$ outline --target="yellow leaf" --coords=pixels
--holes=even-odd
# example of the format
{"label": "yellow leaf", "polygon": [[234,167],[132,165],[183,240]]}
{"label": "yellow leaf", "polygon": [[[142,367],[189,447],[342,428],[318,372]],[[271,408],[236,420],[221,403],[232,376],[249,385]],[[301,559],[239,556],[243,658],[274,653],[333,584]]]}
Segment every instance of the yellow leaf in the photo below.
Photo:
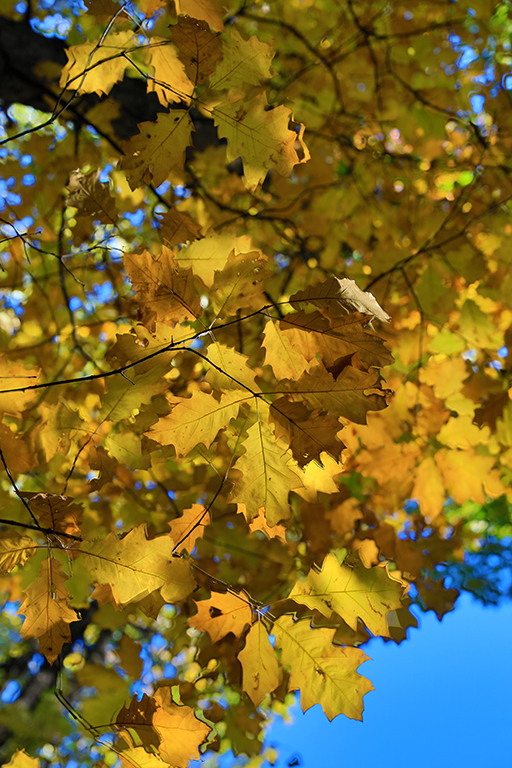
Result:
{"label": "yellow leaf", "polygon": [[[16,473],[26,473],[35,465],[35,458],[30,452],[23,436],[16,435],[7,425],[2,423],[0,426],[0,442],[5,461],[9,470]],[[2,464],[2,470],[4,469]]]}
{"label": "yellow leaf", "polygon": [[247,400],[247,395],[242,391],[236,390],[224,393],[218,401],[211,393],[210,395],[196,389],[190,398],[169,398],[169,402],[174,406],[171,413],[161,418],[147,433],[151,438],[162,445],[174,445],[177,456],[185,456],[197,445],[202,442],[208,449],[220,430],[225,428],[232,418],[236,418],[241,403]]}
{"label": "yellow leaf", "polygon": [[123,768],[169,768],[168,763],[163,760],[155,754],[147,752],[143,746],[132,748],[120,752],[119,755]]}
{"label": "yellow leaf", "polygon": [[332,494],[338,492],[338,485],[335,479],[344,471],[342,464],[326,452],[320,454],[319,459],[311,461],[303,467],[299,475],[304,487],[296,488],[295,492],[308,502],[313,502],[317,499],[318,493]]}
{"label": "yellow leaf", "polygon": [[121,606],[143,598],[158,589],[162,589],[162,595],[165,599],[164,591],[174,593],[172,602],[185,599],[194,589],[195,584],[188,564],[178,558],[173,557],[174,541],[168,534],[148,540],[143,523],[120,539],[113,533],[94,542],[82,544],[81,551],[90,572],[98,584],[107,584],[111,586],[115,602]]}
{"label": "yellow leaf", "polygon": [[210,303],[217,316],[226,316],[233,315],[240,310],[248,308],[258,308],[264,304],[263,294],[265,287],[265,281],[270,275],[270,271],[266,267],[269,258],[260,251],[238,252],[234,249],[229,256],[223,270],[215,273],[214,280],[209,297]]}
{"label": "yellow leaf", "polygon": [[335,555],[331,553],[325,557],[321,570],[311,569],[306,579],[297,581],[289,596],[298,603],[306,605],[312,610],[316,609],[327,618],[331,618],[334,613],[338,614],[352,629],[356,631],[358,618],[362,619],[372,634],[387,637],[391,636],[386,618],[387,613],[402,607],[401,599],[405,593],[405,583],[391,576],[386,567],[376,566],[367,569],[361,562],[354,566],[339,563]]}
{"label": "yellow leaf", "polygon": [[252,618],[252,610],[246,593],[242,591],[239,596],[230,592],[223,593],[213,592],[209,600],[195,601],[198,610],[197,614],[191,617],[188,621],[189,626],[209,634],[212,642],[216,642],[231,632],[237,637],[241,636],[247,624],[251,624]]}
{"label": "yellow leaf", "polygon": [[12,389],[20,389],[38,384],[38,379],[40,375],[40,369],[33,368],[33,369],[26,368],[21,365],[9,363],[5,357],[3,357],[0,364],[0,412],[16,415],[22,412],[32,400],[37,397],[37,391],[29,391],[8,392]]}
{"label": "yellow leaf", "polygon": [[63,645],[71,640],[70,623],[78,620],[76,612],[68,607],[70,596],[64,585],[67,576],[62,570],[61,564],[55,558],[47,558],[42,562],[37,579],[25,590],[26,598],[17,613],[26,616],[21,629],[21,636],[25,639],[32,637],[39,638],[39,650],[46,658],[49,663],[53,663],[61,651]]}
{"label": "yellow leaf", "polygon": [[486,494],[496,497],[507,491],[500,480],[499,471],[493,468],[495,464],[495,458],[491,456],[475,455],[472,448],[464,451],[443,449],[436,453],[435,459],[441,471],[448,495],[452,497],[457,504],[462,504],[469,499],[481,504],[485,503]]}
{"label": "yellow leaf", "polygon": [[183,269],[191,267],[193,274],[199,276],[208,289],[212,284],[217,271],[223,270],[232,254],[247,253],[251,251],[251,240],[248,236],[235,237],[228,235],[212,235],[194,242],[177,252],[175,256],[176,263]]}
{"label": "yellow leaf", "polygon": [[10,573],[17,565],[23,566],[28,559],[34,555],[37,549],[37,545],[33,540],[26,536],[21,536],[0,532],[0,574]]}
{"label": "yellow leaf", "polygon": [[262,510],[259,513],[249,524],[249,530],[252,532],[261,531],[266,535],[268,539],[277,538],[286,543],[286,528],[281,525],[269,526]]}
{"label": "yellow leaf", "polygon": [[279,684],[277,659],[268,638],[268,633],[262,622],[258,620],[252,626],[247,634],[244,648],[236,655],[242,666],[242,687],[257,708],[266,694],[274,690]]}
{"label": "yellow leaf", "polygon": [[431,358],[427,366],[420,369],[419,374],[419,381],[433,387],[435,396],[440,399],[444,399],[452,395],[458,394],[462,388],[463,383],[467,378],[469,374],[465,361],[462,358],[458,357],[437,361]]}
{"label": "yellow leaf", "polygon": [[210,80],[210,86],[214,89],[240,89],[245,92],[247,84],[258,85],[272,77],[271,66],[274,55],[271,45],[261,41],[255,36],[245,41],[236,29],[232,27],[229,41],[225,42],[223,48],[223,57]]}
{"label": "yellow leaf", "polygon": [[78,94],[95,93],[102,95],[109,93],[115,83],[123,79],[124,73],[130,61],[122,54],[126,52],[133,37],[133,32],[129,30],[110,33],[104,42],[99,39],[91,43],[85,43],[72,46],[66,50],[68,61],[62,72],[59,87],[76,90]]}
{"label": "yellow leaf", "polygon": [[194,84],[190,81],[185,72],[185,67],[178,57],[174,45],[168,40],[155,36],[146,50],[149,62],[153,71],[153,77],[148,77],[148,93],[155,92],[160,103],[164,106],[184,101],[188,103],[194,89]]}
{"label": "yellow leaf", "polygon": [[222,32],[224,29],[222,8],[217,0],[175,0],[176,10],[178,14],[192,17],[194,19],[204,20],[214,32]]}
{"label": "yellow leaf", "polygon": [[290,340],[280,329],[278,324],[271,320],[267,322],[264,331],[264,340],[261,345],[266,348],[265,364],[270,365],[274,372],[276,379],[299,379],[301,375],[311,367],[312,360],[305,357],[297,346],[293,346]]}
{"label": "yellow leaf", "polygon": [[158,689],[153,698],[157,708],[153,718],[153,726],[160,737],[159,754],[166,763],[179,768],[187,768],[190,760],[200,759],[199,746],[207,737],[211,730],[209,726],[195,716],[194,711],[191,707],[178,705],[173,702],[170,687],[163,687]]}
{"label": "yellow leaf", "polygon": [[206,354],[211,366],[205,376],[206,381],[215,389],[219,391],[230,390],[239,390],[243,387],[247,388],[247,396],[250,396],[250,392],[261,392],[260,387],[256,384],[254,369],[250,366],[248,357],[238,352],[234,348],[214,341],[207,347]]}
{"label": "yellow leaf", "polygon": [[204,505],[198,504],[193,504],[191,508],[184,510],[182,516],[173,520],[169,524],[171,531],[171,535],[176,544],[178,553],[184,550],[192,554],[197,539],[202,537],[206,526],[210,524],[210,513],[205,511]]}
{"label": "yellow leaf", "polygon": [[447,423],[442,426],[438,434],[438,440],[443,444],[451,448],[466,449],[481,444],[487,444],[490,436],[490,430],[488,426],[480,427],[473,423],[472,416],[467,415],[450,418]]}
{"label": "yellow leaf", "polygon": [[371,683],[357,672],[358,667],[369,658],[361,651],[355,648],[336,646],[331,643],[336,630],[324,628],[311,628],[308,620],[294,621],[292,617],[285,615],[276,620],[273,631],[276,641],[276,646],[282,648],[281,663],[290,668],[289,690],[301,690],[301,706],[304,712],[319,702],[330,721],[340,713],[354,719],[362,720],[363,696],[374,688]]}
{"label": "yellow leaf", "polygon": [[4,764],[4,768],[39,768],[40,762],[38,758],[32,758],[23,750],[18,749],[13,755],[10,761]]}
{"label": "yellow leaf", "polygon": [[415,481],[411,496],[419,501],[422,514],[429,520],[432,521],[442,512],[443,505],[446,498],[446,492],[442,476],[436,462],[432,456],[426,456],[424,459],[414,471]]}
{"label": "yellow leaf", "polygon": [[247,438],[242,442],[245,452],[235,463],[234,467],[242,473],[242,477],[237,481],[229,497],[230,502],[243,505],[245,518],[250,522],[263,510],[269,525],[273,526],[290,517],[288,498],[290,491],[303,487],[298,466],[283,447],[276,440],[272,427],[264,421],[253,424],[249,429]]}
{"label": "yellow leaf", "polygon": [[144,122],[139,124],[139,133],[124,144],[125,156],[122,160],[119,167],[125,171],[131,188],[135,189],[143,184],[153,182],[155,186],[159,186],[169,175],[173,171],[179,171],[183,169],[186,148],[191,142],[191,136],[193,125],[188,112],[183,110],[173,110],[168,114],[160,114],[155,122]]}
{"label": "yellow leaf", "polygon": [[[249,190],[254,191],[264,180],[270,168],[284,176],[290,176],[296,164],[306,162],[309,158],[309,154],[302,140],[303,129],[299,134],[289,130],[288,125],[291,118],[291,111],[282,105],[267,111],[268,104],[264,95],[259,95],[247,102],[239,101],[233,104],[228,101],[224,102],[213,110],[213,117],[218,130],[219,137],[228,139],[227,158],[229,163],[241,157],[244,164],[244,180]],[[301,160],[295,148],[296,141],[300,144],[304,156]]]}

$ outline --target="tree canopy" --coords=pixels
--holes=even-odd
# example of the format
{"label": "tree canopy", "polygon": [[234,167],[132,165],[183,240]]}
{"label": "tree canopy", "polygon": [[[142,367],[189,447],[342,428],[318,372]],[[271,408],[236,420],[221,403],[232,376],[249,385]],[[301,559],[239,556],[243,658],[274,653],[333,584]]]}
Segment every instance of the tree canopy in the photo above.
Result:
{"label": "tree canopy", "polygon": [[373,688],[364,671],[365,644],[375,635],[399,644],[416,624],[411,605],[443,615],[453,609],[461,588],[494,603],[506,588],[499,574],[511,567],[512,383],[511,159],[512,21],[510,3],[277,0],[271,3],[165,0],[44,0],[1,4],[0,155],[0,365],[0,588],[4,601],[0,647],[0,754],[14,768],[53,764],[163,768],[231,750],[255,768],[275,756],[262,750],[264,725],[272,713],[283,713],[298,690],[304,711],[319,702],[327,717],[362,718],[364,695]]}

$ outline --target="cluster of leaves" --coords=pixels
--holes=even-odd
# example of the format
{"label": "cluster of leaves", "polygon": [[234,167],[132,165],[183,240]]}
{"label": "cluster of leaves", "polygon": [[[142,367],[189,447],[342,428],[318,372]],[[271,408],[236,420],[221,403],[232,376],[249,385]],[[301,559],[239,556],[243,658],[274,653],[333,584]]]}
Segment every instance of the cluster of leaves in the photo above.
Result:
{"label": "cluster of leaves", "polygon": [[[414,624],[410,594],[440,617],[452,608],[459,592],[445,580],[459,568],[459,586],[480,590],[463,555],[480,551],[485,525],[498,540],[510,532],[509,486],[512,469],[510,222],[510,133],[507,88],[506,5],[490,15],[487,3],[408,4],[280,2],[224,9],[214,0],[143,0],[124,6],[109,0],[88,0],[86,9],[56,2],[53,12],[66,22],[67,42],[25,62],[30,95],[7,110],[0,158],[6,183],[3,198],[0,430],[1,487],[0,582],[19,641],[16,665],[2,659],[7,678],[19,678],[21,695],[0,735],[9,756],[22,740],[28,752],[59,761],[56,743],[69,732],[69,722],[55,715],[42,743],[27,725],[47,707],[54,686],[61,703],[95,745],[98,765],[185,766],[207,749],[251,755],[258,766],[267,711],[284,712],[289,692],[300,691],[303,710],[319,702],[329,720],[341,713],[360,720],[370,682],[357,671],[367,657],[359,647],[376,635],[399,643]],[[37,759],[18,752],[11,766],[36,766]],[[125,114],[139,112],[147,114],[132,132]],[[22,669],[36,663],[36,691]],[[32,22],[38,30],[48,13],[47,3]],[[25,28],[17,5],[8,23]],[[40,662],[34,661],[31,639],[39,641]],[[33,109],[34,88],[46,111]]]}

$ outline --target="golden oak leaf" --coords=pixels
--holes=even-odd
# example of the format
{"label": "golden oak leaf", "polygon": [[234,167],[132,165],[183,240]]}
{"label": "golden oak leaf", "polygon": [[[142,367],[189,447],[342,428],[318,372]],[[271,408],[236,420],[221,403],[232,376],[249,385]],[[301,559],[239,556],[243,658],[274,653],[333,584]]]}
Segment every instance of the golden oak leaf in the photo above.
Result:
{"label": "golden oak leaf", "polygon": [[25,590],[26,598],[17,613],[26,616],[21,629],[21,636],[25,639],[32,637],[38,638],[40,651],[51,665],[61,652],[63,644],[71,641],[70,623],[78,620],[77,613],[68,607],[70,596],[64,584],[66,576],[59,561],[53,558],[47,558],[42,562],[37,579]]}
{"label": "golden oak leaf", "polygon": [[469,372],[465,361],[460,357],[453,357],[438,361],[432,357],[427,366],[423,367],[419,370],[419,381],[433,387],[435,396],[440,399],[443,400],[449,396],[456,394],[462,389],[463,383],[469,376]]}
{"label": "golden oak leaf", "polygon": [[238,653],[237,657],[242,666],[242,687],[257,708],[266,694],[274,690],[279,685],[278,666],[274,650],[269,641],[268,633],[261,621],[256,621],[250,629],[246,637],[244,648]]}
{"label": "golden oak leaf", "polygon": [[189,565],[179,558],[173,557],[174,541],[168,534],[151,539],[147,538],[145,527],[143,523],[120,539],[112,532],[104,538],[82,545],[81,551],[89,571],[98,584],[110,584],[115,602],[122,606],[145,597],[159,588],[164,598],[169,594],[169,602],[176,602],[184,599],[193,591],[195,584]]}
{"label": "golden oak leaf", "polygon": [[270,271],[266,267],[269,258],[260,251],[241,252],[237,253],[235,249],[230,255],[223,269],[216,273],[209,297],[210,303],[217,316],[227,316],[236,314],[240,309],[259,307],[262,303],[262,296],[265,289],[264,281],[270,276]]}
{"label": "golden oak leaf", "polygon": [[208,449],[215,439],[219,431],[227,426],[232,419],[237,417],[239,409],[241,403],[247,400],[247,395],[242,391],[236,390],[224,393],[218,401],[211,393],[210,395],[196,389],[190,398],[179,398],[169,397],[169,401],[173,407],[171,413],[160,418],[158,422],[152,426],[147,434],[154,440],[162,445],[174,445],[177,456],[185,456],[197,445],[202,442]]}
{"label": "golden oak leaf", "polygon": [[28,559],[34,555],[37,550],[37,545],[33,540],[26,536],[22,536],[1,531],[0,534],[0,574],[6,574],[11,572],[17,565],[23,566]]}
{"label": "golden oak leaf", "polygon": [[249,253],[251,249],[251,240],[248,236],[234,237],[230,235],[210,235],[200,240],[197,240],[176,253],[175,258],[176,262],[183,268],[191,267],[194,274],[200,277],[206,287],[210,288],[213,284],[216,272],[224,269],[232,253]]}
{"label": "golden oak leaf", "polygon": [[231,631],[237,638],[241,636],[247,624],[251,625],[252,617],[252,611],[249,600],[249,596],[242,590],[239,596],[231,592],[221,593],[213,592],[208,600],[196,601],[198,612],[188,620],[188,625],[198,630],[208,632],[213,643],[217,642]]}
{"label": "golden oak leaf", "polygon": [[195,86],[203,84],[214,69],[217,61],[221,57],[220,37],[213,33],[204,20],[195,19],[189,16],[178,18],[178,23],[171,27],[172,40],[178,49],[181,61],[189,78]]}
{"label": "golden oak leaf", "polygon": [[327,369],[333,366],[337,360],[356,354],[358,359],[367,366],[381,367],[393,363],[393,357],[385,347],[383,340],[365,327],[366,317],[359,313],[336,315],[326,317],[322,312],[317,311],[309,314],[303,311],[287,314],[279,323],[280,329],[293,346],[301,352],[308,362],[315,360],[319,356]]}
{"label": "golden oak leaf", "polygon": [[[271,320],[266,325],[263,333],[264,337],[262,344],[266,349],[265,360],[265,364],[270,365],[277,380],[286,379],[297,379],[312,366],[312,358],[308,360],[300,350],[299,345],[292,345],[291,341],[281,330],[278,324]],[[316,364],[316,358],[313,363]]]}
{"label": "golden oak leaf", "polygon": [[270,526],[274,526],[281,521],[290,517],[290,511],[288,499],[290,491],[300,489],[303,485],[298,466],[285,447],[276,440],[272,426],[264,421],[259,421],[250,427],[246,438],[243,442],[245,453],[237,459],[234,466],[243,476],[236,482],[228,501],[240,504],[248,523],[257,517],[262,509]]}
{"label": "golden oak leaf", "polygon": [[433,521],[442,511],[444,503],[446,499],[446,491],[442,476],[434,457],[427,455],[414,471],[414,486],[411,493],[411,498],[418,499],[422,513],[428,520]]}
{"label": "golden oak leaf", "polygon": [[[58,533],[63,533],[79,537],[81,533],[81,527],[83,511],[79,505],[72,503],[73,499],[66,496],[46,493],[22,492],[21,494],[29,503],[31,510],[37,518],[42,528],[46,528]],[[66,545],[69,545],[69,541],[65,541]]]}
{"label": "golden oak leaf", "polygon": [[133,697],[128,708],[123,706],[119,712],[115,720],[115,724],[119,727],[121,735],[131,748],[135,743],[133,736],[135,735],[140,744],[147,748],[156,747],[157,749],[160,742],[159,737],[152,726],[153,718],[156,711],[156,704],[153,698],[144,693],[141,700],[138,699],[137,694]]}
{"label": "golden oak leaf", "polygon": [[[290,176],[295,165],[305,162],[310,158],[309,153],[303,142],[303,127],[298,134],[288,128],[292,111],[281,105],[269,111],[265,95],[259,94],[248,102],[224,102],[213,110],[213,118],[218,130],[219,137],[227,139],[227,161],[232,162],[241,156],[244,166],[244,182],[249,190],[254,191],[264,180],[269,170],[273,170],[284,176]],[[300,144],[304,155],[301,160],[295,148],[296,141]]]}
{"label": "golden oak leaf", "polygon": [[77,209],[76,217],[90,217],[103,223],[110,224],[115,224],[119,215],[114,198],[110,194],[109,184],[99,182],[99,170],[87,176],[77,170],[72,172],[66,189],[70,193],[66,200],[66,205]]}
{"label": "golden oak leaf", "polygon": [[344,536],[355,528],[356,521],[363,518],[363,514],[359,507],[359,503],[357,499],[351,497],[327,512],[325,516],[330,522],[333,531],[339,535]]}
{"label": "golden oak leaf", "polygon": [[199,317],[202,313],[200,298],[196,293],[191,269],[181,269],[174,260],[174,254],[164,246],[159,257],[155,260],[149,252],[145,251],[141,254],[125,254],[124,262],[127,273],[133,287],[137,292],[137,300],[140,304],[149,318],[153,317],[158,321],[171,325]]}
{"label": "golden oak leaf", "polygon": [[352,551],[357,553],[363,566],[368,569],[379,564],[379,547],[373,539],[364,539],[354,538],[352,544]]}
{"label": "golden oak leaf", "polygon": [[4,768],[39,768],[40,762],[38,758],[32,758],[23,750],[18,749],[13,755],[10,761],[4,764]]}
{"label": "golden oak leaf", "polygon": [[72,46],[66,49],[68,61],[62,72],[58,87],[76,90],[79,95],[86,93],[108,94],[116,82],[122,80],[129,61],[124,55],[129,48],[133,37],[133,32],[129,30],[111,32],[103,42],[99,39],[91,43],[84,43]]}
{"label": "golden oak leaf", "polygon": [[246,389],[247,397],[252,392],[261,392],[260,388],[255,381],[255,371],[249,364],[249,357],[238,352],[234,348],[214,341],[208,345],[205,353],[211,365],[205,376],[205,380],[215,389],[219,391]]}
{"label": "golden oak leaf", "polygon": [[259,513],[249,524],[249,528],[251,532],[260,531],[264,533],[268,539],[277,538],[286,543],[286,528],[281,525],[269,526],[262,510]]}
{"label": "golden oak leaf", "polygon": [[0,426],[0,443],[9,471],[17,473],[26,473],[33,467],[36,462],[35,457],[30,452],[24,436],[15,434],[7,425],[2,423]]}
{"label": "golden oak leaf", "polygon": [[201,228],[188,213],[183,212],[174,207],[163,215],[159,228],[163,240],[166,246],[170,246],[185,243],[188,241],[193,241],[199,238]]}
{"label": "golden oak leaf", "polygon": [[386,637],[390,636],[386,616],[388,612],[402,607],[401,599],[405,593],[405,583],[392,577],[386,567],[377,566],[367,569],[361,562],[354,566],[340,564],[333,553],[329,553],[324,560],[321,570],[315,568],[311,569],[306,579],[297,581],[289,597],[299,603],[306,605],[312,610],[317,610],[328,619],[336,612],[355,631],[358,618],[362,619],[372,634]]}
{"label": "golden oak leaf", "polygon": [[168,763],[155,754],[147,752],[143,746],[141,746],[121,751],[119,754],[123,768],[169,768]]}
{"label": "golden oak leaf", "polygon": [[160,114],[155,122],[144,122],[139,124],[139,133],[124,144],[125,155],[119,166],[125,172],[132,191],[144,183],[149,184],[152,180],[156,187],[168,178],[170,173],[175,170],[181,171],[184,165],[185,151],[191,142],[191,136],[193,125],[188,112],[183,110],[172,110],[168,113]]}
{"label": "golden oak leaf", "polygon": [[301,690],[301,706],[304,712],[319,702],[329,721],[339,714],[344,714],[350,718],[362,720],[363,696],[374,688],[371,683],[357,672],[358,667],[370,658],[356,648],[334,646],[332,642],[336,630],[324,628],[311,628],[308,619],[295,622],[291,616],[286,615],[280,617],[274,625],[273,633],[276,640],[276,646],[282,648],[281,663],[290,668],[289,690]]}
{"label": "golden oak leaf", "polygon": [[175,546],[178,553],[184,550],[192,554],[197,539],[203,536],[205,527],[210,524],[211,520],[210,513],[206,511],[203,505],[199,504],[193,504],[191,508],[184,510],[182,516],[173,520],[169,523],[172,538],[176,542]]}
{"label": "golden oak leaf", "polygon": [[212,30],[216,32],[221,32],[224,30],[223,15],[223,10],[217,0],[175,0],[176,12],[180,15],[189,16],[195,19],[205,21]]}
{"label": "golden oak leaf", "polygon": [[499,471],[494,468],[496,460],[494,456],[475,455],[473,448],[464,451],[443,449],[435,453],[435,460],[441,472],[448,494],[458,504],[462,504],[469,499],[484,505],[486,495],[496,497],[506,492],[506,488],[501,481]]}
{"label": "golden oak leaf", "polygon": [[295,492],[308,502],[312,503],[317,500],[318,493],[332,494],[338,492],[338,484],[335,479],[344,472],[343,465],[327,453],[321,453],[318,461],[314,460],[307,463],[300,472],[300,476],[303,486],[296,489]]}
{"label": "golden oak leaf", "polygon": [[379,373],[374,368],[367,372],[348,365],[344,367],[336,378],[324,368],[323,364],[319,364],[309,372],[304,374],[296,381],[286,381],[286,387],[290,394],[294,398],[300,395],[311,409],[320,409],[328,412],[337,418],[343,417],[360,424],[366,424],[367,412],[380,410],[386,407],[385,397],[377,392],[366,392],[379,387],[380,379]]}
{"label": "golden oak leaf", "polygon": [[68,403],[61,401],[55,405],[41,403],[38,409],[40,417],[39,427],[31,436],[30,444],[41,460],[48,461],[58,453],[66,454],[69,448],[70,442],[77,436],[77,431],[83,429],[83,422],[78,410],[70,407]]}
{"label": "golden oak leaf", "polygon": [[451,448],[466,449],[481,444],[488,444],[491,432],[488,426],[480,427],[473,423],[473,417],[469,415],[452,417],[440,428],[437,438],[442,444]]}
{"label": "golden oak leaf", "polygon": [[229,42],[224,42],[222,60],[217,66],[213,75],[210,79],[210,86],[215,89],[240,89],[245,93],[247,84],[258,85],[272,78],[271,66],[274,55],[272,46],[259,40],[255,35],[248,40],[244,40],[236,29],[232,26]]}
{"label": "golden oak leaf", "polygon": [[148,77],[148,93],[155,92],[160,103],[164,106],[184,101],[188,103],[194,89],[194,85],[189,79],[186,74],[184,65],[178,57],[174,45],[167,40],[156,36],[151,38],[151,43],[146,50],[149,62],[153,72],[153,77]]}
{"label": "golden oak leaf", "polygon": [[334,459],[338,460],[344,445],[337,436],[342,427],[337,418],[318,410],[312,411],[308,410],[303,402],[292,402],[286,395],[273,401],[270,416],[275,426],[276,438],[285,437],[290,446],[293,456],[301,468],[312,460],[321,461],[321,452],[328,452]]}
{"label": "golden oak leaf", "polygon": [[10,392],[11,389],[19,389],[36,385],[40,374],[40,369],[29,369],[21,365],[9,363],[5,357],[1,360],[0,369],[0,412],[15,415],[20,414],[37,395],[37,391],[26,391]]}
{"label": "golden oak leaf", "polygon": [[209,726],[197,717],[191,707],[175,704],[172,699],[171,689],[167,687],[162,687],[157,690],[153,699],[157,708],[153,718],[153,727],[162,740],[159,746],[159,754],[164,761],[171,765],[180,768],[187,768],[190,760],[200,759],[199,746],[207,737],[211,730]]}
{"label": "golden oak leaf", "polygon": [[[142,405],[149,404],[155,395],[168,391],[169,384],[165,377],[169,370],[170,358],[172,354],[165,353],[156,359],[152,359],[131,368],[125,377],[111,377],[106,394],[102,396],[102,405],[99,416],[99,420],[117,423],[124,419],[129,419],[140,411]],[[124,336],[130,335],[124,334],[118,337],[118,342],[122,343]]]}

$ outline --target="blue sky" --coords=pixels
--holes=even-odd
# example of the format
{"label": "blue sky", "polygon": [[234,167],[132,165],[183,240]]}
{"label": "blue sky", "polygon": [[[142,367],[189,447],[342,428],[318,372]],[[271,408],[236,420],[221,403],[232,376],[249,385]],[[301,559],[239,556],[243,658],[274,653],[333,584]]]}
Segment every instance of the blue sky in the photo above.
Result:
{"label": "blue sky", "polygon": [[266,744],[279,747],[281,754],[275,768],[285,768],[294,756],[299,760],[298,768],[381,765],[396,768],[478,768],[484,766],[503,768],[512,764],[512,662],[511,658],[512,602],[503,602],[500,607],[483,607],[466,594],[457,601],[456,609],[439,622],[432,612],[420,615],[420,629],[411,631],[409,639],[399,646],[376,639],[365,650],[372,660],[361,666],[359,671],[369,677],[376,690],[365,697],[363,724],[340,716],[330,724],[318,704],[304,715],[298,706],[294,709],[292,726],[278,720],[268,733]]}

